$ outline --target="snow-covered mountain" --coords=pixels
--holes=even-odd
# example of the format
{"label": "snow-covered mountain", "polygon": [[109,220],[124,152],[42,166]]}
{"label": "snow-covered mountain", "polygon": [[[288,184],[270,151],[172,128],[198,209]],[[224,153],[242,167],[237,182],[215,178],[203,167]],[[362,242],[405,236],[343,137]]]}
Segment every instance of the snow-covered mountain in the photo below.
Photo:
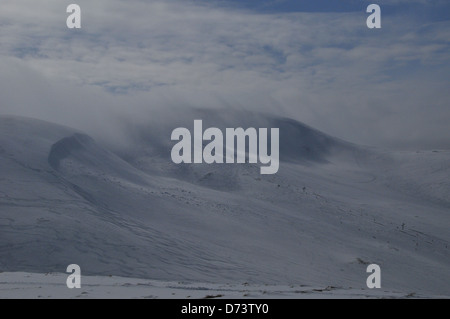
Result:
{"label": "snow-covered mountain", "polygon": [[[357,146],[326,135],[296,121],[264,115],[247,116],[199,111],[190,118],[143,125],[134,123],[122,126],[126,143],[97,142],[83,132],[38,120],[8,116],[0,116],[0,271],[53,272],[64,272],[68,264],[79,264],[84,274],[125,276],[170,281],[303,285],[366,288],[366,266],[372,262],[381,265],[383,288],[397,291],[450,296],[450,151],[390,152]],[[170,158],[170,131],[179,126],[191,127],[195,118],[204,118],[205,127],[280,127],[280,171],[275,175],[260,175],[258,164],[204,164],[174,165]]]}

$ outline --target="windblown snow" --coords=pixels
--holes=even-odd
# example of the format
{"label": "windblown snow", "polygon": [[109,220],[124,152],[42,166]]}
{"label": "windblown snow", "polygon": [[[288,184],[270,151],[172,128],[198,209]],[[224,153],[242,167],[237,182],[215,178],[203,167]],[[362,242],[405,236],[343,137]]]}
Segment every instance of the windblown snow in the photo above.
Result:
{"label": "windblown snow", "polygon": [[[353,145],[326,135],[296,121],[266,116],[237,120],[209,113],[207,124],[217,127],[250,127],[280,127],[280,171],[275,175],[259,175],[259,166],[250,164],[228,165],[175,165],[170,160],[170,131],[179,125],[175,122],[168,127],[128,126],[126,145],[98,142],[82,132],[39,120],[8,116],[0,116],[0,272],[64,273],[69,264],[79,264],[84,275],[130,277],[166,282],[184,282],[238,285],[244,283],[259,285],[301,285],[313,287],[340,287],[344,289],[366,289],[367,265],[376,262],[382,269],[382,288],[403,295],[410,293],[450,296],[450,151],[390,152]],[[6,282],[0,273],[0,287]],[[191,120],[183,125],[193,125]]]}

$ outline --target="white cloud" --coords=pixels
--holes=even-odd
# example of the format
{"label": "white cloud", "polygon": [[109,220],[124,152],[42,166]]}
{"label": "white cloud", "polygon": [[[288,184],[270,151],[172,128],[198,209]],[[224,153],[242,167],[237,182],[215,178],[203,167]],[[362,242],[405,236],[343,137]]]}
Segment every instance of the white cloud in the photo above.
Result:
{"label": "white cloud", "polygon": [[[357,142],[369,144],[412,143],[450,145],[450,134],[447,123],[450,118],[448,85],[450,24],[446,22],[416,27],[411,20],[386,20],[381,31],[368,30],[365,25],[365,14],[321,14],[307,13],[285,14],[259,14],[192,4],[185,1],[122,1],[116,0],[78,1],[82,9],[82,31],[68,30],[65,26],[65,8],[70,2],[51,0],[38,4],[30,0],[15,1],[5,0],[0,15],[0,66],[3,72],[0,76],[0,112],[25,114],[62,122],[86,129],[121,109],[130,113],[157,105],[164,109],[181,104],[199,107],[224,107],[228,105],[291,116],[332,134]],[[88,112],[98,112],[87,121],[83,120]]]}

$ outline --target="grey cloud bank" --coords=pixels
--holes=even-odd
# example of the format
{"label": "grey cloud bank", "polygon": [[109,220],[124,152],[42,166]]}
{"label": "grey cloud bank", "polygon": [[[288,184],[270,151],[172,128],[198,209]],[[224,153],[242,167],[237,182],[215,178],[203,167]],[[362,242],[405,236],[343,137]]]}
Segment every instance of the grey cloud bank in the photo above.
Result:
{"label": "grey cloud bank", "polygon": [[314,13],[260,14],[177,1],[102,1],[77,1],[82,8],[82,30],[68,30],[65,25],[67,3],[50,1],[37,5],[32,1],[3,1],[0,16],[0,113],[24,115],[57,122],[85,130],[95,135],[104,134],[117,137],[119,128],[116,124],[122,116],[139,119],[157,116],[176,116],[178,108],[235,108],[279,114],[304,122],[330,134],[356,143],[403,148],[450,148],[449,50],[450,26],[449,21],[419,25],[404,17],[384,19],[382,30],[368,30],[365,25],[366,13]]}

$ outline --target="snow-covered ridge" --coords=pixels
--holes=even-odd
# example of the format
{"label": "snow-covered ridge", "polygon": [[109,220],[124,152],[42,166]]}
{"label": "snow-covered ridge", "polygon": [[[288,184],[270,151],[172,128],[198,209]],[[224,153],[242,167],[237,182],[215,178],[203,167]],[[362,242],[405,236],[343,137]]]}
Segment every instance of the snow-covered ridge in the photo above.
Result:
{"label": "snow-covered ridge", "polygon": [[[170,162],[170,130],[181,125],[163,122],[165,126],[132,126],[127,133],[128,144],[99,143],[82,132],[46,122],[16,117],[0,117],[0,271],[63,272],[68,264],[79,263],[84,274],[108,276],[112,275],[170,281],[210,282],[218,284],[247,282],[255,284],[326,286],[365,288],[367,263],[376,263],[381,266],[383,286],[386,290],[425,295],[450,295],[449,273],[450,259],[450,184],[450,151],[397,153],[370,150],[335,139],[292,120],[262,116],[235,123],[236,119],[207,114],[202,117],[214,127],[239,127],[280,127],[280,172],[274,176],[261,176],[254,165],[176,165]],[[202,113],[182,122],[185,126]]]}

